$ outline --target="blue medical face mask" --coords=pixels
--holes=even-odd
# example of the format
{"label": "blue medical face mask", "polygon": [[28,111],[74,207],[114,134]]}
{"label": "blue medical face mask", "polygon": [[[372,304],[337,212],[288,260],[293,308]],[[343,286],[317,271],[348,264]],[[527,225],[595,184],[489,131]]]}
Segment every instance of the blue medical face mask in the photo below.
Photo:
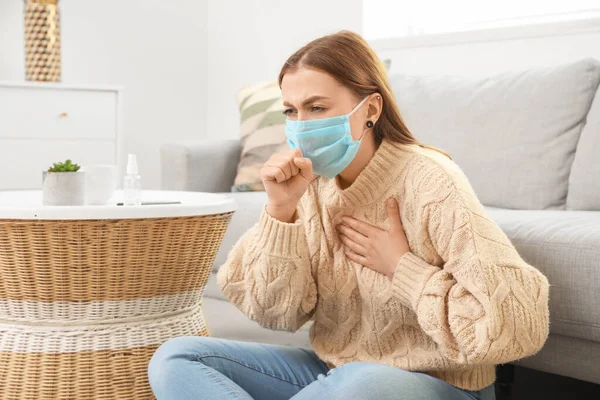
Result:
{"label": "blue medical face mask", "polygon": [[349,117],[361,107],[368,100],[366,96],[350,113],[340,116],[320,119],[295,121],[286,119],[286,134],[289,146],[293,149],[299,148],[302,152],[304,157],[309,158],[312,162],[314,173],[331,179],[338,175],[349,165],[356,155],[360,146],[362,137],[358,140],[354,140],[351,134],[351,129]]}

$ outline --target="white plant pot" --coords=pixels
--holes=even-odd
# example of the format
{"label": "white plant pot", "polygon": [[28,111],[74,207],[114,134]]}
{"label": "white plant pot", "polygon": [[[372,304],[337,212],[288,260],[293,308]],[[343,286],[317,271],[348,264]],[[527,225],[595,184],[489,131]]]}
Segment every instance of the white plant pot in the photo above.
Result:
{"label": "white plant pot", "polygon": [[51,206],[80,206],[85,204],[85,189],[86,181],[84,172],[51,172],[45,171],[43,174],[43,183],[42,187],[43,197],[43,204]]}

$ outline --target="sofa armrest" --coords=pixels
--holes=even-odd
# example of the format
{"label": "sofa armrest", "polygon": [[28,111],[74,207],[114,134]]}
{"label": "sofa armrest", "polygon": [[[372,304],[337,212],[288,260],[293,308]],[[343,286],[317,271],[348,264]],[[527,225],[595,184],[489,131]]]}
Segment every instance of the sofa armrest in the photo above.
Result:
{"label": "sofa armrest", "polygon": [[169,143],[161,146],[161,188],[165,190],[198,191],[207,192],[230,192],[233,185],[241,152],[241,145],[239,139],[231,140],[207,141],[197,142]]}

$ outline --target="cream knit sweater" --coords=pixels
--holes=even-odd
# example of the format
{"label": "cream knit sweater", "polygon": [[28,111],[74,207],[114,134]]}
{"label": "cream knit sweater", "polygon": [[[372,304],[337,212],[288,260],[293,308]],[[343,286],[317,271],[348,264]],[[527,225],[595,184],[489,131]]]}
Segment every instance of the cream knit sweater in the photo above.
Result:
{"label": "cream knit sweater", "polygon": [[[259,223],[239,241],[218,273],[218,283],[226,297],[250,318],[266,328],[294,331],[311,319],[310,339],[315,352],[331,368],[355,361],[383,363],[412,371],[420,371],[467,390],[479,390],[495,382],[495,365],[535,354],[545,342],[549,330],[548,282],[541,273],[521,258],[505,234],[487,215],[464,174],[456,164],[440,153],[414,145],[407,146],[384,141],[353,185],[343,191],[339,188],[335,179],[317,178],[299,203],[299,220],[292,224],[282,223],[263,212]],[[347,259],[335,227],[343,215],[349,215],[383,228],[389,228],[384,202],[391,197],[396,198],[411,251],[400,259],[392,279]]]}

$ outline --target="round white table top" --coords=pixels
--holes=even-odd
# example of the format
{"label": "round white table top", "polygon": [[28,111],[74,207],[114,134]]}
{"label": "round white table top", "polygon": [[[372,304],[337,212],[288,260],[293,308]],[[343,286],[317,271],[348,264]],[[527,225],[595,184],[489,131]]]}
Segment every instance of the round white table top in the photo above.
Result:
{"label": "round white table top", "polygon": [[230,196],[218,194],[195,192],[161,191],[142,191],[142,202],[178,202],[182,204],[169,204],[130,206],[116,205],[122,198],[122,191],[117,191],[107,205],[63,206],[42,206],[42,192],[34,190],[26,191],[0,191],[0,219],[53,220],[85,220],[108,219],[127,219],[177,217],[212,215],[236,211],[236,204]]}

